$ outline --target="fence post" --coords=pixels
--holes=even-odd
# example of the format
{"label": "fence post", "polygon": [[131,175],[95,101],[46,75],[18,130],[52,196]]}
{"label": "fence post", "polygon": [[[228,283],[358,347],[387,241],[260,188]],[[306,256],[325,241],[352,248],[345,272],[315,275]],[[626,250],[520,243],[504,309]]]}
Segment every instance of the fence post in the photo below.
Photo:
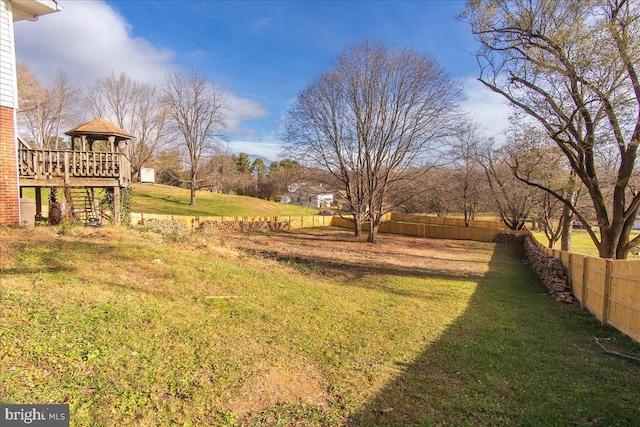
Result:
{"label": "fence post", "polygon": [[566,270],[567,268],[567,277],[569,284],[571,290],[573,291],[574,287],[573,284],[572,263],[572,255],[569,251],[568,255],[567,264]]}
{"label": "fence post", "polygon": [[612,259],[607,259],[606,261],[605,278],[603,294],[602,320],[602,323],[606,325],[608,322],[608,316],[610,295],[611,291],[612,273]]}
{"label": "fence post", "polygon": [[589,257],[585,256],[583,258],[583,277],[582,284],[583,282],[581,300],[580,302],[581,308],[585,308],[586,306],[588,279]]}

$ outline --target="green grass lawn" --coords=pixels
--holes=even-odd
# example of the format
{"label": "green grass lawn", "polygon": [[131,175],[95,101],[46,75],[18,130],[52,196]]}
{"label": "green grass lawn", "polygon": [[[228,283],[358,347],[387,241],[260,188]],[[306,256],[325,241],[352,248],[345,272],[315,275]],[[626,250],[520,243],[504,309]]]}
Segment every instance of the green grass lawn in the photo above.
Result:
{"label": "green grass lawn", "polygon": [[[189,190],[181,188],[163,185],[134,184],[132,190],[131,211],[139,213],[183,215],[188,216],[301,216],[314,215],[318,213],[318,209],[289,204],[278,203],[251,197],[212,193],[207,191],[198,191],[196,195],[196,206],[189,206],[190,196]],[[35,198],[35,192],[33,188],[23,189],[23,198]],[[45,188],[42,192],[43,204],[47,203],[49,195],[49,190]],[[102,197],[99,193],[97,197]],[[59,196],[63,197],[60,192]]]}
{"label": "green grass lawn", "polygon": [[[449,243],[473,257],[474,274],[428,270],[434,258],[425,258],[423,268],[414,271],[391,266],[362,274],[328,272],[312,261],[275,261],[241,253],[214,237],[192,236],[178,242],[132,229],[74,229],[60,237],[55,228],[15,229],[0,227],[0,398],[3,403],[70,403],[71,426],[113,426],[318,425],[322,426],[421,425],[632,426],[640,417],[640,364],[602,353],[592,337],[610,338],[620,351],[640,357],[640,347],[578,308],[554,302],[531,272],[519,247],[465,241]],[[302,390],[315,397],[298,401],[293,397]]]}
{"label": "green grass lawn", "polygon": [[134,184],[132,194],[132,212],[181,215],[220,216],[296,216],[317,214],[318,208],[310,208],[294,205],[277,203],[250,197],[213,193],[206,191],[197,191],[196,196],[196,206],[189,206],[190,196],[189,190],[175,187],[160,185]]}

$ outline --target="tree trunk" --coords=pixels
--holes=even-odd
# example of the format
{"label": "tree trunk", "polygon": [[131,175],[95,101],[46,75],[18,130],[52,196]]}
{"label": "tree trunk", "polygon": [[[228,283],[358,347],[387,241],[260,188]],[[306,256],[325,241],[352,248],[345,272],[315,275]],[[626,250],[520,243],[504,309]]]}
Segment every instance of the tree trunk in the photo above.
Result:
{"label": "tree trunk", "polygon": [[470,223],[470,217],[471,217],[469,208],[466,202],[464,204],[464,221],[465,227],[469,227]]}
{"label": "tree trunk", "polygon": [[631,213],[629,217],[624,223],[620,238],[619,238],[616,250],[616,259],[627,259],[631,249],[632,249],[633,245],[629,245],[630,239],[630,234],[633,228],[634,223],[637,216],[638,208]]}
{"label": "tree trunk", "polygon": [[72,194],[71,189],[69,186],[65,186],[64,189],[65,197],[67,204],[69,208],[69,212],[68,217],[71,223],[75,223],[76,219],[75,207],[74,206]]}
{"label": "tree trunk", "polygon": [[190,184],[190,206],[196,206],[196,196],[195,183],[192,181]]}
{"label": "tree trunk", "polygon": [[354,215],[354,237],[358,238],[359,237],[361,236],[362,232],[362,224],[360,215]]}
{"label": "tree trunk", "polygon": [[573,214],[569,207],[565,205],[562,212],[562,220],[561,243],[561,250],[566,251],[571,251],[571,235],[573,228]]}
{"label": "tree trunk", "polygon": [[619,240],[619,231],[618,233],[611,227],[601,227],[600,231],[600,235],[599,258],[612,259],[616,258],[617,243]]}
{"label": "tree trunk", "polygon": [[378,221],[374,220],[376,219],[370,218],[369,222],[369,226],[367,242],[372,243],[376,243],[376,237],[378,232],[379,226],[379,219]]}
{"label": "tree trunk", "polygon": [[609,259],[614,259],[615,257],[615,246],[612,241],[607,239],[603,239],[600,245],[599,252],[599,256],[600,258]]}
{"label": "tree trunk", "polygon": [[197,181],[196,176],[196,171],[192,169],[191,173],[190,188],[190,206],[196,206],[196,185]]}

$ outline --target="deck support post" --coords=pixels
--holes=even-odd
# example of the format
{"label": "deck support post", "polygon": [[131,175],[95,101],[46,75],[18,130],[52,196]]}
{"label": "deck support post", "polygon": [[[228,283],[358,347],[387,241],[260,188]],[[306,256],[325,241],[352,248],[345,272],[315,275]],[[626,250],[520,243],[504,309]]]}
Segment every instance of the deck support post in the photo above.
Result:
{"label": "deck support post", "polygon": [[121,224],[120,219],[121,212],[120,211],[120,187],[118,186],[114,186],[113,189],[113,208],[114,224],[117,226]]}
{"label": "deck support post", "polygon": [[41,187],[36,187],[35,190],[35,216],[40,219],[42,216],[42,191]]}

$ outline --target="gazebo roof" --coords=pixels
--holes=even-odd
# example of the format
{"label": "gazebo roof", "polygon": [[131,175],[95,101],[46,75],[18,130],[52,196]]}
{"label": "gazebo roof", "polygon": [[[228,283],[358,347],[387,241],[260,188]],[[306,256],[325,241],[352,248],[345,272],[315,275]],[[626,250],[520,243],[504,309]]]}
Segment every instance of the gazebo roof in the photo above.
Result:
{"label": "gazebo roof", "polygon": [[106,140],[108,137],[113,136],[118,140],[130,139],[134,138],[134,136],[109,122],[103,118],[99,117],[86,123],[77,126],[66,132],[64,134],[74,137],[86,136],[91,139],[98,140]]}

